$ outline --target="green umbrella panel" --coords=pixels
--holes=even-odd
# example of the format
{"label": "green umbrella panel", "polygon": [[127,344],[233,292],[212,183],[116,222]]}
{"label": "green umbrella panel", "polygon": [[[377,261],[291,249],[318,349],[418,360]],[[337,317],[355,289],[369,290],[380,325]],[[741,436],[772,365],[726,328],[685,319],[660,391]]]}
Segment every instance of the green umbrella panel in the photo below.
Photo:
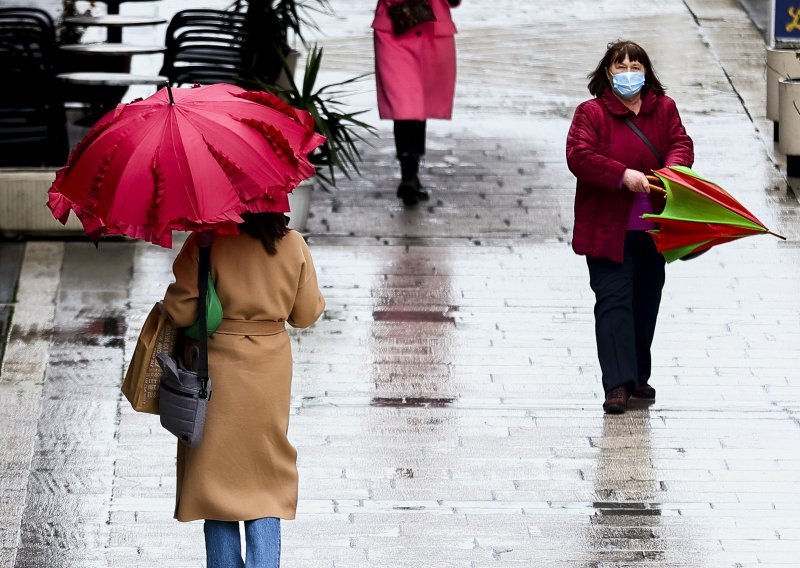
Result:
{"label": "green umbrella panel", "polygon": [[754,234],[772,233],[751,213],[734,198],[719,186],[686,167],[673,166],[652,172],[662,181],[666,192],[666,205],[661,214],[644,214],[644,218],[660,223],[660,228],[651,232],[659,250],[669,262],[690,254],[706,250],[712,246]]}

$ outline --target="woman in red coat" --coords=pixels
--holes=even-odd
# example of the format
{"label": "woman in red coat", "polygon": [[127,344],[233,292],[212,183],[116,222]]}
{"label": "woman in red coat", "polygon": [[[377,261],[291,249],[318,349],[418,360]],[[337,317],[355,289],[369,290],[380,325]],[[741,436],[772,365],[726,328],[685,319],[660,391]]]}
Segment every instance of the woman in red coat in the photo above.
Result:
{"label": "woman in red coat", "polygon": [[692,141],[685,131],[674,101],[667,96],[644,49],[631,41],[618,41],[610,44],[598,66],[589,76],[588,90],[595,97],[577,106],[567,139],[567,161],[569,169],[577,177],[573,250],[587,258],[591,287],[597,297],[594,309],[597,346],[605,393],[604,410],[608,413],[623,413],[626,409],[629,396],[654,400],[656,391],[648,384],[651,371],[651,348],[665,275],[665,260],[646,231],[658,226],[641,218],[642,214],[660,212],[664,205],[663,195],[650,192],[646,175],[652,170],[671,165],[691,166],[694,158]]}
{"label": "woman in red coat", "polygon": [[383,119],[394,119],[394,132],[397,155],[401,168],[401,181],[396,194],[408,207],[429,198],[418,177],[420,159],[425,155],[426,119],[451,119],[456,76],[455,27],[450,16],[450,7],[459,5],[461,0],[429,0],[435,20],[420,24],[400,35],[394,34],[392,22],[387,10],[389,6],[405,2],[407,0],[379,0],[372,26],[374,30],[375,58],[379,116]]}

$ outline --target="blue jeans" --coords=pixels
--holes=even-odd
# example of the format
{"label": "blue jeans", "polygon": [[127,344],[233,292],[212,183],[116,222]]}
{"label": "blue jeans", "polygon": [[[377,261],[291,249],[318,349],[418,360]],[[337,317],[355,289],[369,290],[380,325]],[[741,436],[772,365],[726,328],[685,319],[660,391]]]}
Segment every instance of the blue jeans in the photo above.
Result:
{"label": "blue jeans", "polygon": [[280,519],[268,517],[245,522],[246,562],[242,560],[239,526],[239,522],[205,520],[204,529],[207,557],[207,568],[279,568],[281,543],[280,530]]}

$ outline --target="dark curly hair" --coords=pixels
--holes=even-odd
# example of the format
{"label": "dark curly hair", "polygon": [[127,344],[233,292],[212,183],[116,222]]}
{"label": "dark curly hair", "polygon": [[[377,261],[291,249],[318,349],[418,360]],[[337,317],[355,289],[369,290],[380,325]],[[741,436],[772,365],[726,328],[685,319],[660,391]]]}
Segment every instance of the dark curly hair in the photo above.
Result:
{"label": "dark curly hair", "polygon": [[288,219],[284,213],[245,213],[241,215],[243,222],[238,225],[240,231],[248,235],[261,241],[266,251],[270,255],[275,255],[277,251],[276,244],[289,232],[288,223]]}
{"label": "dark curly hair", "polygon": [[588,89],[593,96],[600,96],[610,84],[607,74],[609,69],[615,64],[624,61],[627,55],[629,61],[641,63],[645,68],[645,84],[643,91],[649,89],[658,95],[664,95],[666,90],[660,81],[645,50],[635,42],[624,40],[618,40],[608,44],[606,52],[594,71],[587,76],[589,80]]}

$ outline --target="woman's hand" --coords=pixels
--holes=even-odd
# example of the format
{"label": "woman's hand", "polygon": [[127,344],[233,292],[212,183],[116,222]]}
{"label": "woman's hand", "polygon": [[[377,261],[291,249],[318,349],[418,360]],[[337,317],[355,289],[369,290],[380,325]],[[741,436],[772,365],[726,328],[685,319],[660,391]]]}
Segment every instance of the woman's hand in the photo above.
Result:
{"label": "woman's hand", "polygon": [[622,182],[622,186],[632,192],[641,192],[648,193],[650,192],[649,183],[644,173],[630,169],[626,169],[623,175]]}

